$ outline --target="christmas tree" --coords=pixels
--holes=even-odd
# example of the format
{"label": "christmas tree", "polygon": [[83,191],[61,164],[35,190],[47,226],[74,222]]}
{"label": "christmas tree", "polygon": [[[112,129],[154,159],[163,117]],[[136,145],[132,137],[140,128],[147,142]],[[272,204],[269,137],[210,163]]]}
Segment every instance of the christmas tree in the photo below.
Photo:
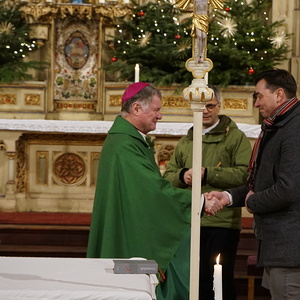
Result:
{"label": "christmas tree", "polygon": [[[167,1],[150,2],[144,6],[133,3],[135,7],[133,16],[127,19],[122,18],[118,20],[113,49],[110,54],[112,63],[104,67],[105,70],[114,72],[118,71],[119,76],[115,79],[133,81],[135,64],[139,62],[141,70],[140,81],[152,82],[157,85],[170,85],[174,83],[189,87],[193,76],[185,67],[186,60],[192,57],[192,40],[190,36],[191,22],[190,12],[178,10],[171,2]],[[242,85],[253,83],[253,74],[262,70],[272,68],[285,59],[288,49],[286,42],[290,35],[278,31],[282,24],[280,21],[271,23],[268,18],[271,1],[267,0],[232,0],[224,2],[224,10],[216,10],[211,12],[207,43],[207,57],[213,61],[214,66],[209,75],[209,83],[222,86],[233,84]],[[186,13],[186,22],[179,22],[179,18]]]}
{"label": "christmas tree", "polygon": [[113,48],[111,55],[112,63],[103,68],[112,72],[120,71],[117,80],[133,81],[134,77],[134,68],[137,63],[140,65],[140,81],[145,81],[152,82],[158,86],[165,85],[169,86],[175,83],[180,84],[192,81],[192,76],[185,68],[185,62],[191,55],[191,42],[189,26],[190,21],[181,23],[179,22],[179,18],[182,14],[180,10],[176,8],[169,1],[159,1],[155,3],[150,2],[145,5],[141,5],[134,3],[135,8],[132,17],[128,19],[119,18],[117,24],[117,28]]}
{"label": "christmas tree", "polygon": [[3,0],[0,6],[0,83],[9,83],[22,80],[31,80],[31,75],[27,73],[29,69],[41,69],[45,67],[45,63],[34,61],[24,61],[27,55],[36,48],[35,44],[29,37],[29,27],[19,10],[19,6],[9,6]]}
{"label": "christmas tree", "polygon": [[273,68],[280,62],[286,59],[288,48],[285,41],[290,37],[278,29],[282,26],[282,22],[275,22],[271,23],[268,18],[271,1],[267,0],[238,0],[224,1],[224,11],[215,10],[209,28],[207,46],[207,55],[213,62],[214,66],[209,75],[209,82],[213,84],[225,86],[229,84],[243,85],[248,84],[253,84],[253,74],[268,69]]}

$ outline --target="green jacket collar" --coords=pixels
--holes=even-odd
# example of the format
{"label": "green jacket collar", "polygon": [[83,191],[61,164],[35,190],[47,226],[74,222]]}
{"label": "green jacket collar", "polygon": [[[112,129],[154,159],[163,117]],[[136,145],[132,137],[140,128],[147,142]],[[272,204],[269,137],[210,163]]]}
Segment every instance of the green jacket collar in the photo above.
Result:
{"label": "green jacket collar", "polygon": [[[206,132],[205,136],[210,136],[210,137],[223,135],[227,136],[230,130],[236,129],[237,127],[237,126],[234,121],[230,120],[232,119],[225,115],[219,115],[220,122],[219,123],[217,126],[207,133]],[[188,132],[187,137],[191,140],[193,140],[193,127],[191,127]]]}

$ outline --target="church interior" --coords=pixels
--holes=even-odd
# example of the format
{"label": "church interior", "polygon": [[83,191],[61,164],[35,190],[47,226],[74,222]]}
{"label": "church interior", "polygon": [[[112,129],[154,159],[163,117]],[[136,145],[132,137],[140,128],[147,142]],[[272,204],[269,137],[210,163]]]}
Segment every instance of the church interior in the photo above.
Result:
{"label": "church interior", "polygon": [[[109,48],[116,25],[116,18],[125,18],[132,15],[134,4],[126,0],[88,0],[80,1],[58,0],[3,0],[0,7],[19,7],[30,28],[29,37],[38,47],[24,60],[47,61],[47,68],[30,71],[31,79],[13,82],[0,82],[0,255],[15,257],[50,257],[85,258],[101,148],[114,119],[120,112],[122,93],[132,81],[114,81],[114,77],[108,74],[103,67],[110,61]],[[193,113],[190,102],[178,90],[178,85],[159,86],[162,93],[162,119],[150,136],[154,145],[156,162],[163,173],[180,137],[186,134],[193,122]],[[252,216],[244,209],[235,275],[239,300],[250,299],[271,299],[267,291],[260,286],[262,271],[254,267],[251,259],[255,258],[257,247],[252,227]],[[258,111],[253,105],[254,85],[229,85],[220,87],[222,100],[221,113],[227,115],[235,121],[253,145],[259,134],[261,118]],[[290,71],[299,84],[300,80],[300,0],[269,0],[272,4],[268,16],[274,22],[281,21],[280,29],[291,36],[286,42],[289,48],[285,59],[275,66]],[[138,75],[132,67],[132,76],[142,76],[144,66],[139,66]],[[140,0],[141,5],[148,0]]]}

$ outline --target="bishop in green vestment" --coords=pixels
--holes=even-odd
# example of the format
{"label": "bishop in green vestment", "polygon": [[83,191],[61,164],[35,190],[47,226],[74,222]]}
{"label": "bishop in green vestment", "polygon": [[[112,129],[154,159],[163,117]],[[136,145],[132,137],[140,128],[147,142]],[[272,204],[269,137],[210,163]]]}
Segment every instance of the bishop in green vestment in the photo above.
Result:
{"label": "bishop in green vestment", "polygon": [[101,152],[88,247],[87,258],[123,258],[140,257],[156,261],[162,273],[166,276],[165,281],[160,283],[157,288],[157,299],[180,300],[188,300],[189,296],[190,215],[191,203],[191,191],[173,187],[171,183],[162,177],[154,157],[154,151],[149,146],[145,138],[145,134],[155,129],[157,121],[161,119],[160,109],[161,105],[161,95],[159,90],[148,84],[140,82],[128,87],[122,98],[123,102],[121,116],[117,116],[107,136]]}

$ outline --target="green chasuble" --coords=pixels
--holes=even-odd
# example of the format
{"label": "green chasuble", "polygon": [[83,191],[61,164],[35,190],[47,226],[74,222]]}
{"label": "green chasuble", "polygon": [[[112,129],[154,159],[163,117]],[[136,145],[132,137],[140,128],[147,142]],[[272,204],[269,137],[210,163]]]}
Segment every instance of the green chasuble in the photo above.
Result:
{"label": "green chasuble", "polygon": [[159,267],[166,276],[166,280],[157,287],[157,299],[180,300],[188,300],[189,276],[189,254],[191,191],[173,187],[171,183],[162,177],[154,158],[154,153],[134,126],[122,117],[118,116],[109,132],[102,149],[100,159],[98,176],[89,239],[87,257],[92,258],[122,258],[141,257],[156,261]]}

